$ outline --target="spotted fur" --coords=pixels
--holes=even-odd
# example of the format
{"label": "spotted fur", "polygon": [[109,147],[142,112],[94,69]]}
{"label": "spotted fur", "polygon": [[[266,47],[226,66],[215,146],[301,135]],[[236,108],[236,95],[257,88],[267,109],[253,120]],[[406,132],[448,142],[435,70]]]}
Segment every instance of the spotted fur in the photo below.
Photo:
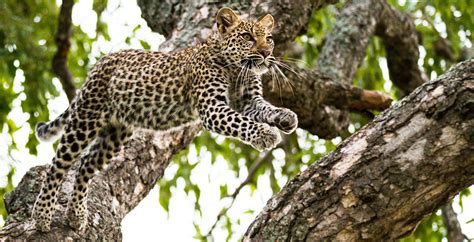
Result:
{"label": "spotted fur", "polygon": [[57,197],[58,189],[67,170],[79,159],[80,167],[77,173],[73,192],[68,204],[68,216],[71,227],[81,230],[85,228],[87,217],[87,194],[88,184],[96,172],[104,169],[109,162],[120,150],[125,141],[130,137],[135,127],[165,131],[194,122],[201,122],[206,129],[224,135],[237,138],[259,150],[269,150],[280,142],[279,129],[286,133],[292,132],[297,126],[297,116],[288,109],[274,107],[263,99],[260,76],[273,67],[275,59],[272,55],[274,45],[271,35],[273,24],[273,16],[267,15],[257,21],[241,20],[231,9],[223,8],[218,13],[216,18],[219,31],[203,44],[172,53],[136,50],[124,50],[103,57],[90,72],[85,83],[67,110],[54,121],[38,124],[36,129],[38,138],[46,141],[64,130],[52,162],[53,164],[34,206],[33,215],[37,229],[48,232]]}

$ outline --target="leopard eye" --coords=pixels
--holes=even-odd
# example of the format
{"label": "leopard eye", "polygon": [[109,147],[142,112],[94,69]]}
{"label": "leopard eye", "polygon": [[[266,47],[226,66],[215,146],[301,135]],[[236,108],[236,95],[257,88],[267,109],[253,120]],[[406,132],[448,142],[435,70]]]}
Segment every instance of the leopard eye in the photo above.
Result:
{"label": "leopard eye", "polygon": [[266,40],[268,43],[272,43],[273,41],[273,37],[272,36],[268,36],[267,35]]}
{"label": "leopard eye", "polygon": [[254,40],[252,36],[248,33],[243,33],[242,35],[241,33],[241,37],[245,40],[248,41],[252,41]]}

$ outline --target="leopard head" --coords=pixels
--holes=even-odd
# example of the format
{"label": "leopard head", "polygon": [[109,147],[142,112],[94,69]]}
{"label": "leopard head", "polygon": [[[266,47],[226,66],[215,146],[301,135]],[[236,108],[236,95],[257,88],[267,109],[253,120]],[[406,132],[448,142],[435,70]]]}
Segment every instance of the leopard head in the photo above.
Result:
{"label": "leopard head", "polygon": [[233,66],[238,68],[251,70],[255,74],[260,75],[267,72],[272,62],[276,60],[273,56],[274,43],[271,33],[274,25],[274,20],[272,16],[268,14],[255,21],[249,20],[242,20],[234,11],[229,8],[223,8],[218,11],[216,18],[220,39],[220,55],[227,61],[226,65]]}

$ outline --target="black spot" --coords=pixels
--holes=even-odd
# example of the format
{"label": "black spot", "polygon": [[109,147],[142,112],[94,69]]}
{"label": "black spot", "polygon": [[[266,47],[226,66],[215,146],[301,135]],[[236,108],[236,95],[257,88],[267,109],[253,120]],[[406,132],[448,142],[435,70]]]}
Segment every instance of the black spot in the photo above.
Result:
{"label": "black spot", "polygon": [[96,133],[96,131],[94,130],[92,131],[88,134],[88,138],[91,139],[95,137]]}
{"label": "black spot", "polygon": [[74,135],[73,134],[69,134],[67,137],[67,142],[69,143],[73,143],[74,141]]}
{"label": "black spot", "polygon": [[225,102],[226,100],[225,96],[221,95],[217,95],[219,96],[216,96],[216,99],[220,101]]}
{"label": "black spot", "polygon": [[76,136],[77,134],[77,139],[81,141],[84,141],[86,137],[85,134],[81,132],[77,132]]}
{"label": "black spot", "polygon": [[79,148],[79,147],[78,143],[73,143],[71,147],[71,151],[74,152],[78,152]]}
{"label": "black spot", "polygon": [[72,161],[72,158],[70,154],[69,153],[65,153],[62,157],[63,160],[68,161]]}
{"label": "black spot", "polygon": [[94,171],[90,166],[88,169],[87,167],[87,172],[91,174],[95,173],[94,172]]}

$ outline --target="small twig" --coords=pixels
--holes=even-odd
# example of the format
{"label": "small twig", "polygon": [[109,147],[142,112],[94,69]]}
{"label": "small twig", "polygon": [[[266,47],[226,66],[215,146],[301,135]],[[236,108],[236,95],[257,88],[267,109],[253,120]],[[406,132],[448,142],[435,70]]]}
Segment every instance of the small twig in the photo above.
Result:
{"label": "small twig", "polygon": [[232,200],[230,204],[222,209],[217,216],[215,221],[214,223],[209,230],[207,234],[202,237],[206,238],[210,237],[212,232],[215,228],[220,220],[227,212],[233,205],[236,199],[242,188],[243,188],[251,182],[256,172],[262,165],[270,160],[271,155],[271,151],[268,151],[262,156],[250,167],[249,172],[245,180],[236,188],[232,194],[229,194],[224,197],[230,197]]}
{"label": "small twig", "polygon": [[[205,238],[209,238],[212,232],[215,228],[220,220],[227,212],[233,205],[238,195],[243,188],[251,182],[255,174],[260,167],[264,164],[271,161],[272,155],[272,150],[266,152],[256,160],[250,168],[247,176],[245,180],[235,189],[233,193],[225,195],[225,199],[226,198],[230,197],[232,200],[230,204],[222,209],[217,216],[215,221],[209,230],[207,234],[202,237]],[[283,136],[282,142],[276,147],[273,149],[285,147],[288,143],[288,139],[287,136]]]}
{"label": "small twig", "polygon": [[459,222],[456,214],[452,206],[451,201],[449,201],[440,209],[442,209],[442,213],[443,221],[446,227],[447,231],[448,240],[451,242],[461,242],[465,239],[469,241],[469,239],[463,233]]}

